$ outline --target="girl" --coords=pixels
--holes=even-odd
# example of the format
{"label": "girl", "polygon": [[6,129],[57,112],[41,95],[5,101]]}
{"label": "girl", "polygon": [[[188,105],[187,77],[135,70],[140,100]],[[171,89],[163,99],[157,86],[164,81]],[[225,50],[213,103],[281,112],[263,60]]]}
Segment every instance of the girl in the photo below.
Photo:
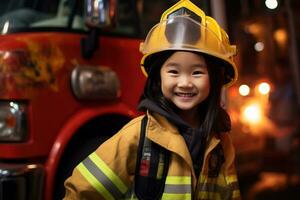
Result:
{"label": "girl", "polygon": [[229,136],[230,126],[230,120],[226,112],[220,105],[220,95],[222,86],[232,84],[236,79],[237,75],[236,68],[232,60],[235,53],[235,47],[230,45],[226,34],[213,19],[205,15],[202,10],[187,0],[181,0],[162,15],[161,22],[152,28],[145,41],[141,46],[141,50],[144,55],[141,62],[143,71],[148,77],[139,109],[147,112],[145,115],[134,119],[122,128],[118,133],[101,145],[98,149],[79,164],[75,169],[71,177],[65,181],[66,193],[65,200],[72,199],[142,199],[240,199],[240,195],[234,165],[234,149]]}

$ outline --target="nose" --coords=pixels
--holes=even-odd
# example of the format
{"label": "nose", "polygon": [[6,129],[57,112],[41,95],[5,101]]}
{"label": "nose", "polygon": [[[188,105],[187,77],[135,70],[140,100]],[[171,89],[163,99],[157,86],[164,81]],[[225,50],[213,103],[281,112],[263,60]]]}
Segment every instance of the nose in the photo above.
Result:
{"label": "nose", "polygon": [[177,84],[178,87],[184,88],[188,88],[193,87],[193,85],[189,76],[181,76],[179,79],[178,83]]}

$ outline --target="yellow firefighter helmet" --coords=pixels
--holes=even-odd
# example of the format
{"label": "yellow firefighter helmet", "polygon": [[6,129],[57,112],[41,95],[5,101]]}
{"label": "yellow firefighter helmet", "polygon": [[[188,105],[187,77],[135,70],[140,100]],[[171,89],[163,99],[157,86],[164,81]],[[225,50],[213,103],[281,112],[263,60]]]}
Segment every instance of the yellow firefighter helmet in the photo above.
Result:
{"label": "yellow firefighter helmet", "polygon": [[153,27],[149,32],[144,42],[140,43],[140,50],[143,55],[141,62],[142,71],[147,76],[151,66],[150,58],[161,52],[169,50],[179,50],[199,52],[209,55],[216,59],[220,60],[224,63],[225,71],[225,78],[224,85],[228,86],[234,83],[237,79],[237,75],[238,75],[236,67],[233,61],[233,57],[237,54],[236,46],[230,44],[228,36],[226,33],[213,18],[206,16],[202,10],[188,0],[180,0],[180,1],[167,10],[162,14],[160,22]]}

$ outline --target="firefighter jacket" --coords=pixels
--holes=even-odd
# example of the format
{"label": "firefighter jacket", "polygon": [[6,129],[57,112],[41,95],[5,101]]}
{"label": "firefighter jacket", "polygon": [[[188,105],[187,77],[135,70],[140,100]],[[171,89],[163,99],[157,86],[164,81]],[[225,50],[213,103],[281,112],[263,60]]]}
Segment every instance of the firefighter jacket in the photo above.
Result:
{"label": "firefighter jacket", "polygon": [[[200,176],[196,177],[193,167],[191,156],[184,140],[175,126],[170,123],[165,117],[155,113],[153,114],[147,113],[148,117],[148,122],[146,128],[146,137],[153,142],[165,148],[171,152],[168,172],[165,183],[164,191],[161,199],[172,200],[207,199],[213,200],[240,199],[240,194],[234,164],[234,148],[228,133],[222,133],[213,135],[209,141],[204,154],[204,159]],[[72,176],[67,179],[65,183],[66,192],[64,200],[69,200],[86,199],[90,200],[109,199],[137,199],[134,195],[134,178],[138,145],[142,120],[143,116],[134,119],[126,125],[115,135],[101,145],[96,151],[91,154],[74,169]]]}

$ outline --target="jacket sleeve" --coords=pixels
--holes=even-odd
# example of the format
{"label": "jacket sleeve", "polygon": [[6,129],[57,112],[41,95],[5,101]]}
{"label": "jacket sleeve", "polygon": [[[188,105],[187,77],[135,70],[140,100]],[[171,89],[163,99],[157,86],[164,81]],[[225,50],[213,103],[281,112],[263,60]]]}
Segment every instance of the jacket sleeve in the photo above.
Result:
{"label": "jacket sleeve", "polygon": [[135,167],[140,128],[141,121],[141,117],[138,117],[130,122],[115,135],[104,143],[94,152],[77,165],[72,174],[65,182],[65,187],[66,191],[64,200],[87,199],[91,200],[108,199],[120,199],[128,191],[132,184],[134,176]]}
{"label": "jacket sleeve", "polygon": [[241,199],[238,181],[238,179],[235,166],[235,149],[232,142],[230,135],[231,134],[226,133],[222,133],[224,134],[221,134],[222,141],[222,145],[225,157],[225,162],[223,168],[223,169],[225,180],[227,184],[230,188],[230,194],[231,194],[229,199],[234,200],[239,200]]}

